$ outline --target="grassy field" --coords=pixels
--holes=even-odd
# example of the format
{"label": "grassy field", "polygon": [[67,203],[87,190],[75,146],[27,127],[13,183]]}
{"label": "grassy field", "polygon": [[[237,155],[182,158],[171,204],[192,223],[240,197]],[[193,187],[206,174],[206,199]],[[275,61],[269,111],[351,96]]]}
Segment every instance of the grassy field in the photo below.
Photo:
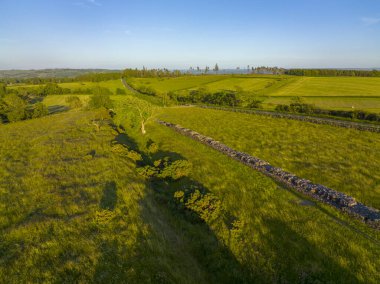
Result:
{"label": "grassy field", "polygon": [[[127,80],[136,86],[148,86],[162,93],[172,91],[184,91],[203,87],[213,92],[221,90],[231,90],[235,91],[239,89],[245,92],[241,99],[247,101],[254,99],[262,100],[264,109],[274,109],[277,104],[291,104],[293,97],[300,97],[305,103],[309,103],[321,108],[328,109],[350,110],[354,109],[380,113],[380,78],[350,77],[295,77],[287,76],[249,75],[208,75],[206,76],[187,76],[171,78],[131,78]],[[81,82],[65,83],[59,84],[62,88],[76,89],[80,88],[84,89],[99,86],[107,88],[115,94],[117,88],[124,89],[129,94],[131,93],[125,88],[120,80],[110,80],[101,82]],[[8,88],[33,87],[37,85],[23,85],[21,86],[11,86]]]}
{"label": "grassy field", "polygon": [[[159,142],[161,149],[166,152],[179,154],[193,163],[192,179],[200,183],[210,191],[220,197],[229,212],[241,220],[243,224],[240,232],[236,235],[230,231],[224,231],[211,224],[211,228],[222,242],[228,245],[229,249],[233,254],[250,272],[258,282],[290,282],[294,283],[314,281],[342,283],[346,282],[377,281],[376,267],[372,272],[363,267],[360,258],[367,255],[361,260],[372,266],[380,251],[378,243],[363,239],[363,236],[345,226],[340,222],[352,224],[346,217],[340,214],[335,210],[326,206],[309,203],[302,197],[283,189],[266,177],[186,137],[180,135],[162,126],[151,124],[148,128],[148,137],[143,138],[136,136],[139,145],[143,145],[148,138]],[[190,122],[199,112],[192,116],[187,112],[181,112],[185,121],[188,114]],[[363,228],[363,231],[378,239],[379,235]],[[360,265],[363,272],[355,273]],[[364,259],[369,256],[372,261],[368,262]],[[364,248],[360,244],[362,239],[365,243]],[[368,250],[367,245],[373,248]]]}
{"label": "grassy field", "polygon": [[[327,206],[317,204],[279,186],[270,179],[194,141],[155,123],[148,124],[146,136],[126,126],[126,133],[118,133],[106,124],[97,131],[90,121],[98,116],[94,111],[70,111],[62,114],[0,126],[0,156],[2,166],[0,170],[0,259],[0,282],[7,283],[34,282],[117,282],[126,281],[136,283],[214,283],[291,282],[376,283],[380,280],[377,270],[379,263],[379,234]],[[160,148],[155,157],[169,156],[175,159],[186,159],[193,164],[191,175],[180,181],[150,182],[138,174],[134,161],[113,151],[112,140],[147,155],[147,142],[153,140]],[[193,222],[173,208],[169,200],[175,190],[195,183],[201,186],[221,200],[228,221]],[[175,109],[164,109],[169,115],[177,117],[178,113]],[[189,123],[193,123],[193,116],[189,115]],[[117,113],[123,113],[116,105]]]}
{"label": "grassy field", "polygon": [[380,208],[380,166],[378,162],[380,158],[380,138],[378,134],[334,127],[325,125],[317,125],[310,123],[245,114],[194,108],[171,108],[165,110],[161,116],[163,120],[176,123],[214,138],[236,149],[241,150],[263,159],[276,166],[281,167],[300,176],[330,187],[336,190],[345,192],[370,206]]}
{"label": "grassy field", "polygon": [[262,100],[265,108],[272,109],[278,104],[289,104],[294,97],[301,97],[305,102],[314,104],[318,107],[329,109],[338,109],[345,110],[360,109],[375,112],[380,112],[380,78],[344,77],[299,77],[283,76],[247,75],[243,76],[239,75],[208,75],[206,76],[197,76],[173,78],[143,78],[129,79],[136,85],[142,85],[149,86],[161,92],[176,91],[180,91],[204,87],[211,91],[226,90],[236,90],[237,87],[246,92],[243,99],[249,100],[255,98]]}
{"label": "grassy field", "polygon": [[294,81],[279,89],[270,94],[274,96],[299,96],[303,97],[308,96],[337,96],[348,97],[352,96],[356,97],[361,96],[365,97],[370,96],[380,97],[380,78],[362,77],[300,77]]}
{"label": "grassy field", "polygon": [[[126,281],[134,283],[207,283],[209,279],[222,279],[223,272],[213,276],[207,267],[202,267],[195,258],[180,229],[173,229],[168,221],[172,216],[159,209],[153,197],[153,192],[145,180],[135,172],[135,162],[112,151],[110,142],[115,139],[121,139],[119,134],[109,127],[102,127],[98,133],[90,122],[97,114],[92,112],[75,111],[33,120],[1,126],[0,147],[1,166],[0,171],[0,241],[0,282],[5,283],[47,282],[72,283],[76,282],[115,283]],[[192,227],[193,237],[209,239],[210,249],[218,252],[218,240],[207,231],[207,227],[199,226]],[[178,217],[177,223],[189,231],[192,226]]]}

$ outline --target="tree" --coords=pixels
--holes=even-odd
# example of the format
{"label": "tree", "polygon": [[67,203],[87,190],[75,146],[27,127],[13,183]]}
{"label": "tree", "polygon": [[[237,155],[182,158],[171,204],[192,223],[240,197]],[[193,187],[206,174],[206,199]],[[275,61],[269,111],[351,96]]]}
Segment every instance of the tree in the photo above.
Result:
{"label": "tree", "polygon": [[42,103],[37,103],[33,109],[32,118],[37,118],[42,117],[48,115],[49,111],[47,107],[47,106]]}
{"label": "tree", "polygon": [[214,73],[218,73],[219,69],[219,67],[217,63],[216,62],[214,69],[212,70],[216,72]]}
{"label": "tree", "polygon": [[139,126],[140,124],[140,128],[142,135],[146,134],[146,127],[145,129],[146,123],[147,123],[154,118],[157,112],[157,107],[148,102],[144,100],[139,99],[135,97],[128,97],[128,99],[123,105],[123,110],[126,114],[121,116],[125,116],[128,118],[133,121],[138,121]]}
{"label": "tree", "polygon": [[5,106],[4,108],[7,119],[11,122],[18,121],[26,118],[26,105],[25,101],[18,96],[14,94],[12,94],[7,96],[4,99]]}
{"label": "tree", "polygon": [[78,96],[70,96],[68,97],[67,97],[65,101],[69,104],[70,108],[75,109],[73,108],[78,108],[82,107],[82,103]]}
{"label": "tree", "polygon": [[206,72],[207,74],[210,69],[207,65],[205,68],[205,74]]}
{"label": "tree", "polygon": [[95,94],[91,96],[89,103],[89,107],[94,109],[103,107],[108,109],[112,108],[113,105],[113,101],[111,100],[109,95],[97,94]]}

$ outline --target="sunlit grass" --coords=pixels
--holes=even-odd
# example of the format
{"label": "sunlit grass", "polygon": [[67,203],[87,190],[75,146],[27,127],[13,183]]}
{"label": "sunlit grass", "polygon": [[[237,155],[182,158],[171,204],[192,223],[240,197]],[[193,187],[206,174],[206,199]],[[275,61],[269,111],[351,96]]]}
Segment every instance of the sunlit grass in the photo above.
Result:
{"label": "sunlit grass", "polygon": [[281,167],[300,176],[349,194],[368,205],[380,208],[380,163],[380,138],[379,134],[324,125],[319,125],[297,121],[245,114],[194,108],[178,108],[174,109],[168,109],[161,115],[162,119],[172,122],[177,123],[220,141],[238,150],[244,151],[267,161],[276,166]]}

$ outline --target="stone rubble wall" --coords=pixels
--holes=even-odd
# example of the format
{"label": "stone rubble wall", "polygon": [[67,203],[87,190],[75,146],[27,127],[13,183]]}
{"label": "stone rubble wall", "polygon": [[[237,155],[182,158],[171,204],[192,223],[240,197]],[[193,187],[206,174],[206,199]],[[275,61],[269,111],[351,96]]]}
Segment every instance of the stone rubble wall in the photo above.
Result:
{"label": "stone rubble wall", "polygon": [[319,184],[315,184],[306,179],[303,179],[293,174],[276,167],[272,166],[267,162],[255,157],[249,155],[245,153],[234,150],[223,144],[208,137],[191,130],[182,127],[182,126],[162,121],[157,122],[193,139],[213,148],[218,151],[252,168],[261,172],[277,181],[310,197],[333,206],[350,215],[364,222],[371,227],[380,230],[380,211],[374,208],[368,207],[363,204],[358,202],[352,197]]}
{"label": "stone rubble wall", "polygon": [[200,105],[199,107],[204,108],[220,110],[252,114],[263,115],[278,118],[283,118],[302,121],[309,122],[317,124],[324,124],[328,125],[341,127],[346,128],[351,128],[359,130],[380,133],[380,125],[365,123],[356,122],[340,120],[336,119],[310,116],[293,114],[284,113],[267,111],[235,108],[222,107],[208,106]]}

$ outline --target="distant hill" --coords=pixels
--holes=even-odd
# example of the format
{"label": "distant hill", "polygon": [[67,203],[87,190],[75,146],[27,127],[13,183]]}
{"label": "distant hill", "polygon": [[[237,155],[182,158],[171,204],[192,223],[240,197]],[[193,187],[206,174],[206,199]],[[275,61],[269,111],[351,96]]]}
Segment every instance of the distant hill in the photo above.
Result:
{"label": "distant hill", "polygon": [[41,69],[39,70],[0,70],[0,78],[14,78],[18,79],[39,78],[68,78],[90,73],[97,73],[102,72],[100,73],[111,72],[119,71],[121,70],[99,69]]}

